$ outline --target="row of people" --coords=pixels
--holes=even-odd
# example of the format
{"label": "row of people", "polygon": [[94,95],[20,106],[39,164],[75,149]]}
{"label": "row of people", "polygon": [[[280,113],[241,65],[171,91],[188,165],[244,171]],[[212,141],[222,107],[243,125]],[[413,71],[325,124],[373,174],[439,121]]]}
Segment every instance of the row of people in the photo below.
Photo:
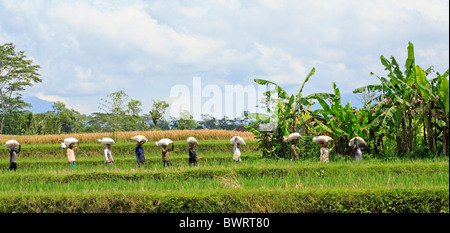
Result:
{"label": "row of people", "polygon": [[[330,148],[327,147],[327,143],[333,139],[329,138],[321,137],[317,138],[316,137],[312,140],[318,142],[322,145],[320,149],[320,162],[329,162],[329,153],[336,146],[334,145]],[[188,149],[189,158],[188,161],[190,166],[196,166],[198,161],[202,157],[198,157],[194,148],[196,144],[198,144],[195,138],[188,138],[189,151]],[[355,138],[350,141],[349,145],[353,146],[354,158],[356,160],[362,160],[362,154],[363,146],[367,144],[360,138]],[[237,136],[230,140],[233,145],[233,160],[237,162],[241,162],[240,144],[245,144],[244,140],[241,137]],[[148,140],[144,139],[137,142],[135,152],[138,167],[139,166],[145,164],[145,155],[142,146]],[[21,150],[21,145],[18,145],[18,149],[16,149],[16,144],[12,143],[9,150],[10,154],[10,170],[17,170],[17,155]],[[69,143],[67,150],[67,156],[70,167],[75,167],[75,152],[79,147],[79,140],[74,143]],[[296,136],[289,140],[293,142],[290,148],[289,159],[298,160],[300,156],[300,149],[298,145],[299,140],[299,136]],[[168,144],[162,145],[162,163],[163,167],[171,165],[169,159],[169,153],[174,150],[174,143],[170,140],[172,145],[170,149]],[[115,165],[111,150],[111,144],[115,142],[111,139],[110,139],[112,143],[104,143],[105,147],[104,152],[105,159],[104,160],[106,164]],[[76,143],[77,146],[73,147]]]}

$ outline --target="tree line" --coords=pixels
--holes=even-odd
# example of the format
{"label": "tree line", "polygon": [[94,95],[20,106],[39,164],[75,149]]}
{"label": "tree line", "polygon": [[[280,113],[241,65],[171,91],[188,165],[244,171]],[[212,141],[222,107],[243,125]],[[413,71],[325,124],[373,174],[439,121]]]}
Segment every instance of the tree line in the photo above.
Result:
{"label": "tree line", "polygon": [[201,120],[195,121],[189,111],[182,111],[179,118],[171,117],[166,118],[166,111],[169,105],[166,101],[153,100],[152,110],[143,114],[142,101],[131,99],[123,90],[112,93],[101,99],[99,106],[100,111],[87,115],[66,107],[65,103],[57,101],[52,106],[52,110],[42,113],[34,113],[24,108],[32,106],[22,100],[22,95],[26,87],[42,82],[39,72],[40,66],[33,64],[32,60],[28,59],[24,51],[16,51],[14,43],[7,43],[0,46],[0,134],[6,134],[19,135],[75,133],[90,132],[140,131],[148,130],[193,129],[203,128],[214,129],[234,129],[245,121],[245,117],[232,119],[226,117],[218,118],[208,115],[203,115]]}

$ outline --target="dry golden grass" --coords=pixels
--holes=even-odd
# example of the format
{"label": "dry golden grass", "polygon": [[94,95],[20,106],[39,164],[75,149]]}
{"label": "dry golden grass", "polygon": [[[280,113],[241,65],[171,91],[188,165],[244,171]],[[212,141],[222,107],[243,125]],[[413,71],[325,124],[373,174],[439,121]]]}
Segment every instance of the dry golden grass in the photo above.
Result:
{"label": "dry golden grass", "polygon": [[[179,130],[157,131],[142,131],[116,132],[117,142],[131,141],[130,138],[136,135],[144,135],[150,141],[158,141],[163,138],[169,138],[173,140],[185,140],[189,137],[194,137],[198,140],[219,140],[230,139],[234,136],[240,136],[245,140],[254,140],[254,134],[250,132],[243,132],[231,130],[211,130],[206,129],[202,130]],[[8,140],[14,139],[15,140],[22,144],[46,144],[59,143],[63,142],[65,138],[72,137],[77,138],[82,143],[95,143],[99,139],[105,137],[114,137],[110,131],[105,133],[77,133],[71,134],[49,135],[0,135],[0,140],[3,144]]]}

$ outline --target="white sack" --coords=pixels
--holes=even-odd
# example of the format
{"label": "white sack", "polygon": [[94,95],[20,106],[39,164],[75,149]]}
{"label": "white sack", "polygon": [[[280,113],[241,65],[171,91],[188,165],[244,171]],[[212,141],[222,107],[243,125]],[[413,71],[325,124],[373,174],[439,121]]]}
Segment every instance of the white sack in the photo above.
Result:
{"label": "white sack", "polygon": [[288,141],[297,140],[301,138],[301,135],[299,133],[295,132],[296,133],[291,133],[288,137]]}
{"label": "white sack", "polygon": [[13,145],[18,146],[20,145],[18,141],[14,140],[9,140],[5,143],[5,147],[7,148],[11,148]]}
{"label": "white sack", "polygon": [[173,143],[173,141],[167,138],[164,138],[157,142],[156,143],[157,146],[165,146]]}
{"label": "white sack", "polygon": [[359,144],[366,144],[366,143],[363,138],[359,137],[355,137],[350,140],[348,145],[352,147],[355,145],[358,140]]}
{"label": "white sack", "polygon": [[76,138],[70,137],[71,138],[67,138],[64,140],[64,144],[67,146],[71,145],[72,144],[78,143],[78,140]]}
{"label": "white sack", "polygon": [[[245,145],[245,142],[242,137],[238,136],[234,136],[234,137],[230,139],[231,144],[239,143],[240,144]],[[235,138],[237,138],[237,141],[235,141]]]}
{"label": "white sack", "polygon": [[327,143],[333,140],[334,139],[330,137],[325,135],[321,135],[323,136],[317,136],[313,137],[313,142],[323,143]]}
{"label": "white sack", "polygon": [[115,141],[111,138],[103,137],[105,138],[99,139],[98,138],[98,142],[101,142],[101,144],[106,145],[110,144],[109,145],[115,144]]}
{"label": "white sack", "polygon": [[198,146],[198,142],[195,137],[188,137],[187,139],[187,143],[190,144],[197,144]]}
{"label": "white sack", "polygon": [[65,142],[61,143],[61,148],[65,149],[66,147],[65,143],[63,143]]}
{"label": "white sack", "polygon": [[135,135],[137,136],[131,137],[131,140],[133,140],[139,143],[142,142],[148,142],[148,140],[145,136],[139,135]]}

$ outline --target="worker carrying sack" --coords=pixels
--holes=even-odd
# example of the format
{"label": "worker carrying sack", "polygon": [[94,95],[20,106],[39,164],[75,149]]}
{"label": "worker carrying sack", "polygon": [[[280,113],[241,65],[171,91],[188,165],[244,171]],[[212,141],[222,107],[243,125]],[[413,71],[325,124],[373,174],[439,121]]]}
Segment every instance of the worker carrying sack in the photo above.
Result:
{"label": "worker carrying sack", "polygon": [[[231,144],[235,145],[233,144],[237,143],[245,145],[245,142],[242,137],[238,136],[234,136],[234,137],[230,139]],[[236,139],[237,137],[237,141]]]}
{"label": "worker carrying sack", "polygon": [[156,143],[157,146],[166,146],[173,143],[173,141],[171,139],[165,138],[157,142]]}
{"label": "worker carrying sack", "polygon": [[352,147],[357,143],[355,142],[359,142],[359,144],[361,144],[365,145],[366,143],[363,138],[359,137],[355,137],[350,140],[348,145]]}
{"label": "worker carrying sack", "polygon": [[313,137],[313,142],[317,142],[322,144],[323,143],[327,143],[333,140],[334,139],[330,137],[325,135],[321,135],[323,136],[317,136]]}
{"label": "worker carrying sack", "polygon": [[9,149],[13,147],[14,144],[14,146],[18,146],[20,145],[18,141],[14,140],[8,140],[5,144],[4,146]]}
{"label": "worker carrying sack", "polygon": [[195,137],[188,137],[187,139],[187,143],[190,144],[197,144],[198,146],[198,142]]}
{"label": "worker carrying sack", "polygon": [[78,143],[78,140],[76,138],[70,137],[71,138],[67,138],[64,140],[64,144],[67,146],[71,145],[72,144]]}
{"label": "worker carrying sack", "polygon": [[288,137],[288,141],[290,141],[297,140],[301,138],[301,135],[299,133],[295,132],[293,133],[291,133]]}
{"label": "worker carrying sack", "polygon": [[107,144],[111,145],[116,143],[115,142],[112,138],[103,137],[105,138],[99,139],[98,138],[98,142],[99,142],[103,145],[109,145]]}
{"label": "worker carrying sack", "polygon": [[131,140],[133,140],[139,143],[142,142],[148,142],[148,140],[145,136],[139,135],[137,135],[131,138]]}

